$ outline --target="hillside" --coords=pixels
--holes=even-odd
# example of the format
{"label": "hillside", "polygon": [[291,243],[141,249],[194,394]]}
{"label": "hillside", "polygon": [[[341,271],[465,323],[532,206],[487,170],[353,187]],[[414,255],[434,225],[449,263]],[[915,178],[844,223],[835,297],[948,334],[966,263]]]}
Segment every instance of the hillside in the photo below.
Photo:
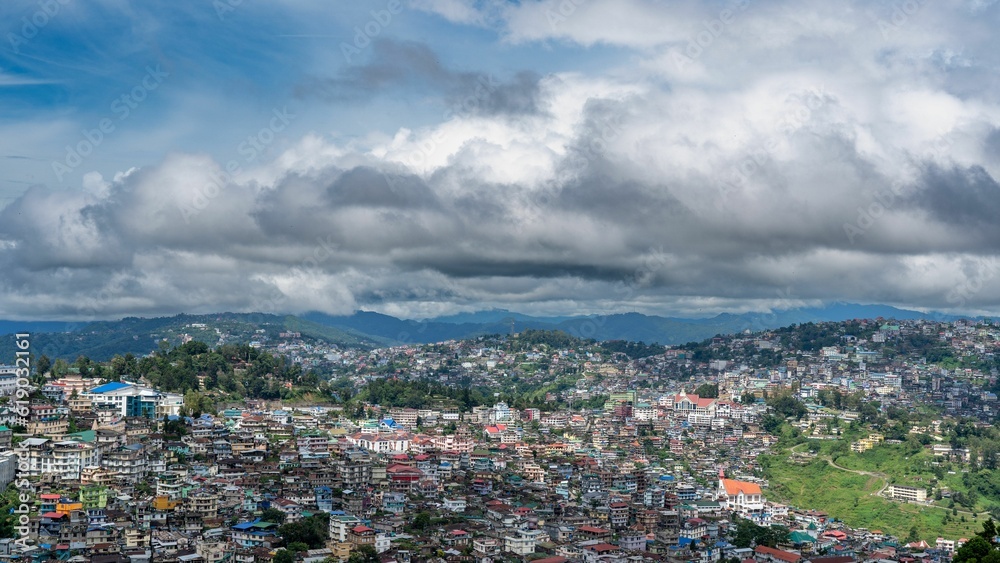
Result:
{"label": "hillside", "polygon": [[405,320],[374,312],[360,311],[350,316],[333,316],[320,313],[308,313],[302,317],[327,326],[350,330],[400,343],[429,343],[530,329],[561,330],[578,337],[603,341],[618,340],[674,345],[705,340],[719,334],[732,334],[747,330],[757,331],[810,322],[840,321],[863,318],[955,320],[954,316],[906,310],[884,305],[860,305],[844,303],[834,303],[824,307],[787,309],[768,313],[721,314],[706,318],[665,317],[632,313],[570,317],[537,317],[500,310],[494,310],[421,320]]}
{"label": "hillside", "polygon": [[[860,305],[837,303],[819,308],[802,308],[763,313],[722,314],[707,318],[684,318],[655,316],[636,313],[570,317],[538,317],[501,310],[494,310],[421,320],[402,319],[370,311],[360,311],[344,317],[315,312],[297,316],[254,313],[228,313],[150,318],[131,317],[115,321],[98,321],[81,326],[70,323],[0,321],[0,326],[11,333],[25,331],[33,335],[32,351],[54,358],[74,359],[81,354],[102,361],[117,353],[143,355],[157,349],[162,339],[171,345],[179,344],[184,334],[213,345],[224,343],[246,343],[263,338],[276,338],[281,331],[299,332],[305,337],[345,347],[375,348],[392,345],[432,343],[529,330],[560,330],[576,337],[601,341],[617,340],[672,345],[703,341],[716,335],[771,329],[809,322],[840,321],[858,318],[877,318],[954,320],[953,316],[904,310],[882,305]],[[0,353],[10,358],[14,352],[12,339],[0,340]]]}
{"label": "hillside", "polygon": [[[145,318],[130,317],[115,321],[100,321],[87,324],[71,332],[33,332],[31,339],[31,349],[34,354],[70,360],[82,355],[97,361],[106,361],[116,354],[142,356],[158,349],[163,341],[172,347],[180,344],[184,335],[214,346],[222,344],[245,344],[251,341],[277,337],[281,332],[292,331],[301,333],[303,338],[318,340],[345,347],[370,348],[385,345],[385,341],[351,331],[318,324],[294,317],[254,313],[222,313],[213,315],[179,315],[171,317]],[[13,337],[0,338],[0,353],[5,358],[13,357],[14,350]]]}

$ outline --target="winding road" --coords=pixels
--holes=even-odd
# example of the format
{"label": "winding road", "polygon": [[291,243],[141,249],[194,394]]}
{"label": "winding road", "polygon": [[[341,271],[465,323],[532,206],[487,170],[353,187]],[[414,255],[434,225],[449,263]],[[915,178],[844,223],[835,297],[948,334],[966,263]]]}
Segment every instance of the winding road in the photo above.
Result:
{"label": "winding road", "polygon": [[[883,473],[850,469],[836,464],[832,457],[827,456],[823,456],[823,459],[832,467],[839,470],[865,476],[875,477],[883,480],[883,486],[877,491],[870,494],[873,496],[878,496],[883,497],[884,491],[888,488],[890,481],[887,475]],[[989,512],[983,512],[979,513],[963,510],[957,510],[957,514],[964,514],[969,515],[976,519],[989,516]],[[919,506],[927,508],[938,508],[944,510],[953,510],[950,508],[934,504],[929,504],[915,503]],[[795,450],[801,446],[808,446],[807,442],[795,446],[790,449],[790,453],[799,453]]]}
{"label": "winding road", "polygon": [[870,472],[866,471],[849,469],[838,465],[833,461],[832,457],[825,457],[825,459],[829,465],[837,469],[856,474],[874,477],[882,479],[884,482],[881,488],[876,492],[871,493],[872,496],[882,496],[882,494],[889,485],[889,478],[883,473]]}

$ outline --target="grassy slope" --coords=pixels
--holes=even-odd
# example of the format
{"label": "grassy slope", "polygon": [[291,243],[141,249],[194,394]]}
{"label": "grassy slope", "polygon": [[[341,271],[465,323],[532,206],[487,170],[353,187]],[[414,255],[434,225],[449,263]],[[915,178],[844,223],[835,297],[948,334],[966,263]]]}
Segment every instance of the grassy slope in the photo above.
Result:
{"label": "grassy slope", "polygon": [[769,498],[799,507],[821,510],[853,527],[864,527],[870,529],[880,529],[904,539],[912,526],[916,526],[920,538],[932,543],[939,536],[949,538],[970,537],[972,533],[981,529],[981,521],[974,521],[967,516],[968,522],[963,523],[956,517],[951,517],[951,522],[944,524],[943,517],[951,512],[944,509],[923,507],[894,502],[870,495],[882,487],[884,480],[878,477],[854,474],[831,467],[825,460],[817,460],[806,466],[799,466],[786,463],[787,455],[777,455],[769,458],[771,463],[768,471],[770,479]]}

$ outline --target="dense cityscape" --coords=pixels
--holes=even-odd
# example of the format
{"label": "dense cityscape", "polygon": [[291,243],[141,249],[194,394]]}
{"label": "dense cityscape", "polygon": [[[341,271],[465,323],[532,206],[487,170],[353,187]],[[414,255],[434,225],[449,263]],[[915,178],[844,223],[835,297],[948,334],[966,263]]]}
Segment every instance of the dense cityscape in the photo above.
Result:
{"label": "dense cityscape", "polygon": [[18,386],[14,365],[0,371],[4,407],[0,414],[0,484],[7,488],[0,555],[7,560],[124,562],[409,561],[659,561],[708,563],[721,560],[840,563],[855,561],[950,561],[1000,513],[997,419],[1000,327],[989,321],[894,321],[881,319],[804,325],[714,338],[678,347],[583,340],[559,332],[533,331],[432,344],[370,349],[335,346],[290,332],[211,347],[186,334],[145,357],[116,355],[107,361],[36,358],[24,401],[13,402]]}
{"label": "dense cityscape", "polygon": [[1000,0],[270,0],[0,0],[0,563],[1000,563],[1000,6]]}

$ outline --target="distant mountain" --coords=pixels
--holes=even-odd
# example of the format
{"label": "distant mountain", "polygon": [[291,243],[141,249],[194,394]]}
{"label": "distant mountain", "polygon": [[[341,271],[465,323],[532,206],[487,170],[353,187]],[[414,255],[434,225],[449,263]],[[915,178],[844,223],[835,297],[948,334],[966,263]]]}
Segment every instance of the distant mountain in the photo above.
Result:
{"label": "distant mountain", "polygon": [[[102,362],[117,354],[145,355],[158,348],[161,340],[177,345],[185,334],[214,346],[220,343],[220,334],[228,334],[227,342],[247,342],[264,337],[277,339],[279,332],[300,332],[303,336],[345,347],[367,348],[410,343],[430,343],[522,331],[526,329],[561,330],[577,337],[602,341],[621,340],[669,345],[698,341],[720,334],[767,330],[802,323],[882,318],[902,320],[925,319],[950,322],[961,317],[901,309],[889,306],[833,303],[828,306],[782,310],[766,313],[722,314],[706,318],[683,318],[654,316],[637,313],[567,317],[538,317],[497,309],[417,321],[362,310],[351,315],[335,316],[316,312],[298,316],[228,313],[151,318],[129,318],[78,325],[70,323],[0,321],[0,328],[8,333],[27,332],[31,334],[33,354],[72,360],[81,354]],[[14,338],[0,336],[0,364],[14,357]]]}
{"label": "distant mountain", "polygon": [[0,320],[0,334],[29,333],[27,334],[42,333],[65,332],[71,331],[81,326],[79,323],[75,323],[59,321],[16,321]]}
{"label": "distant mountain", "polygon": [[[115,321],[99,321],[77,326],[72,332],[32,332],[30,349],[34,355],[46,355],[52,358],[62,358],[72,361],[82,354],[96,361],[108,360],[116,354],[132,354],[142,356],[158,349],[160,342],[165,340],[170,345],[179,345],[184,334],[213,346],[222,343],[245,343],[264,338],[277,338],[281,332],[298,332],[307,337],[346,347],[362,347],[369,348],[388,345],[390,341],[371,337],[352,331],[315,323],[296,317],[254,313],[221,313],[208,315],[179,315],[172,317],[142,318],[130,317]],[[0,337],[0,363],[10,361],[14,356],[14,340],[12,336]]]}
{"label": "distant mountain", "polygon": [[[457,323],[434,320],[428,321],[405,320],[374,312],[360,311],[348,316],[333,316],[321,313],[309,313],[302,316],[306,320],[332,327],[356,331],[366,335],[399,343],[429,343],[457,339],[469,338],[487,334],[511,332],[510,322]],[[516,322],[515,330],[526,328],[554,328],[545,322],[529,323],[533,326],[528,327],[522,322]]]}
{"label": "distant mountain", "polygon": [[320,324],[351,330],[400,343],[427,343],[528,329],[562,330],[574,336],[599,340],[623,340],[670,345],[703,340],[719,334],[729,334],[746,331],[758,331],[805,323],[881,318],[903,320],[923,319],[950,321],[961,317],[933,313],[924,313],[883,305],[862,305],[847,303],[834,303],[824,307],[802,308],[775,311],[771,313],[720,314],[710,318],[684,318],[653,316],[637,313],[568,317],[538,317],[501,310],[493,310],[455,315],[419,321],[401,319],[373,312],[360,312],[347,316],[333,316],[312,312],[303,317]]}
{"label": "distant mountain", "polygon": [[554,324],[574,318],[575,317],[569,316],[541,317],[512,312],[502,309],[492,309],[485,311],[481,311],[470,313],[462,313],[446,316],[436,317],[428,320],[436,322],[458,324],[493,324],[506,322],[509,323],[511,319],[529,322],[545,322]]}

